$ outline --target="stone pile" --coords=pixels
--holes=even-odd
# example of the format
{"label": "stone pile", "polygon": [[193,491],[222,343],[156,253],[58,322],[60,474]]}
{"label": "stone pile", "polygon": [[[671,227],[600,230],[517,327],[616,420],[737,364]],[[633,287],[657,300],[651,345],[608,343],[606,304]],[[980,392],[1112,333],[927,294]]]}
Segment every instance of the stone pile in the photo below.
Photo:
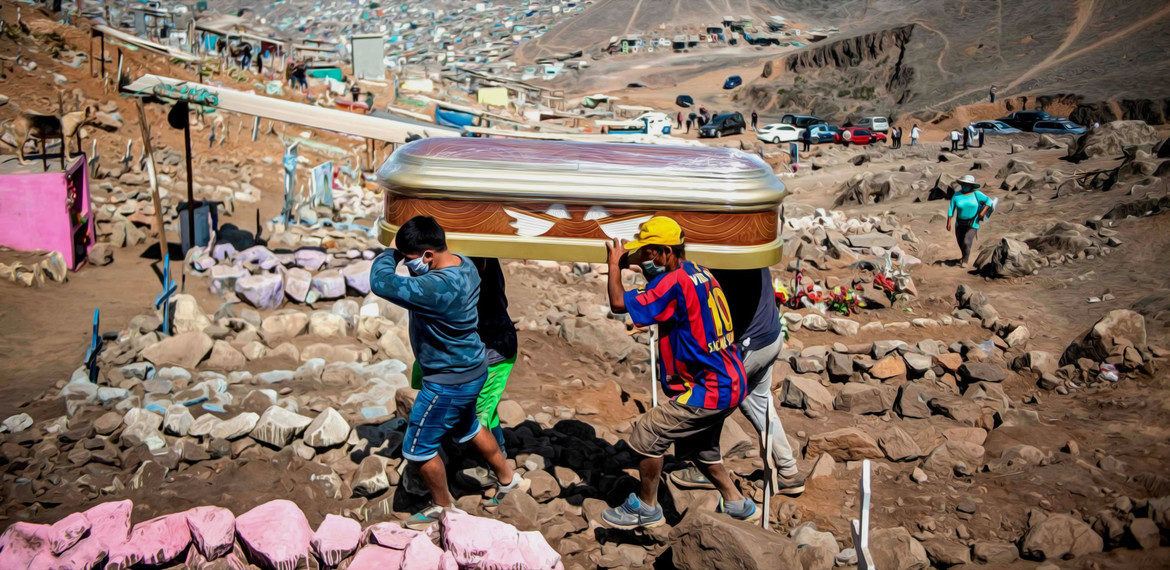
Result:
{"label": "stone pile", "polygon": [[504,522],[470,515],[456,509],[445,510],[438,524],[423,533],[385,522],[363,527],[359,521],[329,513],[314,532],[302,510],[288,500],[272,500],[237,516],[229,509],[206,505],[131,525],[132,501],[105,502],[50,525],[15,522],[0,537],[0,568],[94,568],[166,567],[180,563],[194,568],[211,567],[241,568],[249,564],[264,570],[282,570],[314,566],[329,568],[345,567],[355,570],[394,570],[414,568],[509,568],[517,570],[563,570],[561,558],[538,532],[522,532]]}
{"label": "stone pile", "polygon": [[1136,120],[1108,122],[1078,137],[1073,145],[1069,147],[1068,160],[1075,162],[1098,156],[1118,156],[1128,147],[1137,147],[1149,153],[1160,141],[1157,131],[1144,121]]}
{"label": "stone pile", "polygon": [[784,218],[783,238],[784,257],[802,261],[819,269],[828,269],[836,262],[843,265],[852,264],[863,257],[884,258],[888,256],[901,267],[908,268],[922,262],[902,247],[911,248],[919,241],[912,231],[902,226],[896,216],[888,215],[880,217],[870,216],[850,218],[838,210],[826,211],[822,209],[817,209],[808,215]]}
{"label": "stone pile", "polygon": [[[68,280],[68,270],[64,258],[60,252],[52,252],[44,253],[42,258],[34,263],[28,264],[17,261],[10,263],[0,262],[0,276],[10,281],[28,287],[41,287],[47,282],[64,282]],[[0,253],[12,250],[0,246]]]}
{"label": "stone pile", "polygon": [[1082,259],[1091,259],[1111,253],[1123,243],[1116,237],[1117,231],[1099,225],[1097,229],[1075,223],[1062,221],[1050,224],[1037,235],[1009,236],[984,246],[975,260],[975,266],[981,275],[998,278],[1027,276],[1033,274],[1041,267],[1063,264]]}

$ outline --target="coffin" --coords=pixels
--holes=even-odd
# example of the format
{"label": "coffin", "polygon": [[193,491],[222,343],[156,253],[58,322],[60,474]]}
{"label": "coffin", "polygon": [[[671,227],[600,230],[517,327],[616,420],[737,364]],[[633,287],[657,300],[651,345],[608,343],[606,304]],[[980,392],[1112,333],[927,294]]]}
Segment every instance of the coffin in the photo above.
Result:
{"label": "coffin", "polygon": [[380,184],[385,188],[386,204],[379,235],[383,244],[390,244],[401,225],[416,215],[433,215],[446,230],[451,250],[471,256],[564,261],[605,262],[607,241],[612,238],[633,239],[641,223],[655,214],[674,218],[685,231],[688,258],[711,268],[738,269],[765,267],[778,263],[781,255],[777,210],[787,191],[768,165],[756,156],[734,149],[605,143],[463,138],[431,138],[408,143],[392,154],[377,172]]}

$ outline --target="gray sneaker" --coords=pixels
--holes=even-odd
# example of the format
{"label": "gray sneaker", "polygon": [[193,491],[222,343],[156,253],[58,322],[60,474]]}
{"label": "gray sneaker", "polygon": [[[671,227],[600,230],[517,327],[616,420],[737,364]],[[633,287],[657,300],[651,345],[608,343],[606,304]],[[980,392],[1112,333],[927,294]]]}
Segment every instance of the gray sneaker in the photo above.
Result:
{"label": "gray sneaker", "polygon": [[668,476],[669,480],[679,487],[686,489],[715,489],[716,487],[708,479],[697,467],[693,466],[671,472]]}
{"label": "gray sneaker", "polygon": [[508,485],[502,485],[497,482],[497,488],[495,494],[491,500],[492,505],[497,505],[511,492],[516,491],[525,492],[529,490],[531,486],[531,481],[526,479],[518,473],[514,473],[512,480]]}
{"label": "gray sneaker", "polygon": [[805,489],[805,477],[798,472],[791,476],[786,476],[777,472],[776,477],[776,482],[774,486],[774,491],[778,494],[792,496],[800,495]]}
{"label": "gray sneaker", "polygon": [[737,520],[749,522],[754,522],[759,520],[761,515],[753,502],[747,498],[734,502],[725,502],[721,496],[716,512],[727,514]]}
{"label": "gray sneaker", "polygon": [[457,476],[461,484],[471,488],[487,489],[497,485],[498,481],[491,470],[481,466],[477,466],[460,471]]}
{"label": "gray sneaker", "polygon": [[442,516],[443,508],[435,504],[431,504],[419,512],[405,520],[402,526],[413,530],[424,531],[439,520]]}
{"label": "gray sneaker", "polygon": [[642,504],[636,494],[631,493],[625,502],[618,507],[604,510],[601,515],[604,523],[609,526],[620,529],[653,528],[664,523],[662,506],[649,506]]}

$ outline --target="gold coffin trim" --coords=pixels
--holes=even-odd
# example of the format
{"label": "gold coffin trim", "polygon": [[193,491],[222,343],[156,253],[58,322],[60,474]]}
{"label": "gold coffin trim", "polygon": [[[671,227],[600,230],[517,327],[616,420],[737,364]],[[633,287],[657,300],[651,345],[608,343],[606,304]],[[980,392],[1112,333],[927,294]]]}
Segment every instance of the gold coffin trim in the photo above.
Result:
{"label": "gold coffin trim", "polygon": [[[514,259],[535,259],[556,261],[602,263],[607,261],[607,241],[600,239],[578,238],[528,237],[447,232],[448,247],[454,252],[469,256]],[[780,262],[782,254],[782,243],[778,236],[772,242],[760,245],[732,246],[709,244],[687,244],[686,252],[688,259],[706,267],[718,269],[752,269],[772,266]],[[392,242],[400,226],[379,220],[380,242],[387,247]]]}

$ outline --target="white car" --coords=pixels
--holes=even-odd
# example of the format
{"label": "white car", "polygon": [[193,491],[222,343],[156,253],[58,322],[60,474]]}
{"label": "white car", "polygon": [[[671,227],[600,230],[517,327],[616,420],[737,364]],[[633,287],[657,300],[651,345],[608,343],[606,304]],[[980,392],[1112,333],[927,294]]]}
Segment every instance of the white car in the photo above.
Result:
{"label": "white car", "polygon": [[863,127],[875,132],[886,133],[889,129],[889,125],[887,117],[875,116],[861,118],[854,126]]}
{"label": "white car", "polygon": [[774,143],[798,141],[801,133],[802,129],[793,125],[776,123],[765,125],[758,130],[757,137],[760,141]]}

